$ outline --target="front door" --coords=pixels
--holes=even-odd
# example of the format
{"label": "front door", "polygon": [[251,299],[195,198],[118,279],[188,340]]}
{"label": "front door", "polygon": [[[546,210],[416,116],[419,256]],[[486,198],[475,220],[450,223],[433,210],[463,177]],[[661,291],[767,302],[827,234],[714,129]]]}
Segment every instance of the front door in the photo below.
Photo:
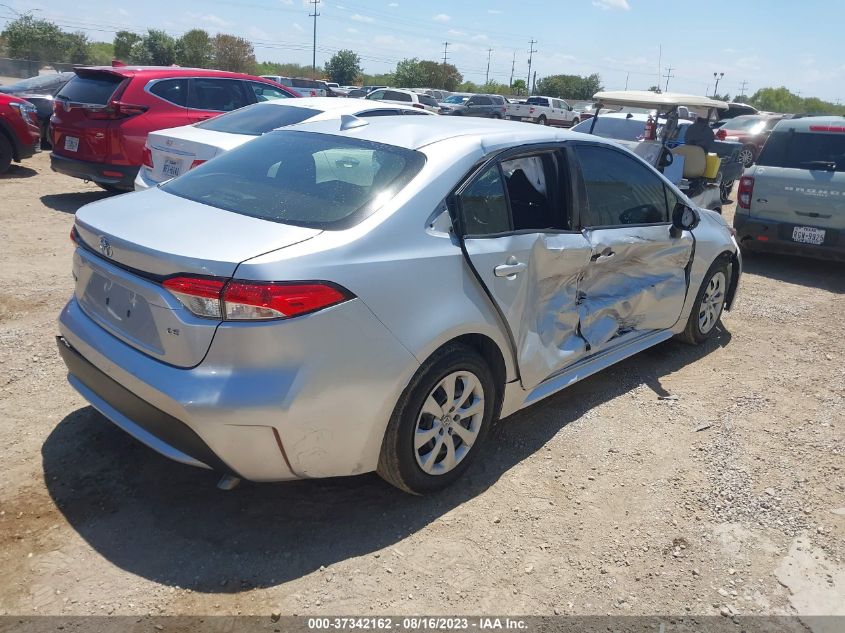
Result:
{"label": "front door", "polygon": [[579,333],[578,290],[579,279],[589,267],[592,247],[586,236],[572,226],[570,173],[564,153],[556,148],[504,158],[489,166],[471,179],[458,196],[465,247],[471,264],[506,323],[516,353],[523,388],[528,390],[586,355],[587,347]]}
{"label": "front door", "polygon": [[188,117],[191,123],[199,122],[217,116],[222,113],[238,109],[254,102],[247,94],[241,80],[233,79],[202,77],[190,78],[190,85],[188,101]]}
{"label": "front door", "polygon": [[580,331],[593,354],[631,337],[673,327],[680,317],[688,290],[687,267],[691,259],[694,240],[690,232],[677,234],[672,230],[670,216],[678,197],[656,171],[637,159],[615,148],[595,144],[579,143],[575,148],[586,195],[579,212],[581,229],[591,248],[589,263],[579,289]]}

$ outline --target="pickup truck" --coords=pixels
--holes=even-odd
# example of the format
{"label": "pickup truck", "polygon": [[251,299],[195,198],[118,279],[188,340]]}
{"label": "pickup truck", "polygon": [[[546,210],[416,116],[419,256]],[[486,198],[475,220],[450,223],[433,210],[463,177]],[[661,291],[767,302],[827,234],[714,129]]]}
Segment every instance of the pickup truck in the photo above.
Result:
{"label": "pickup truck", "polygon": [[526,99],[524,103],[509,104],[506,114],[509,119],[547,125],[570,127],[580,122],[579,114],[563,99],[541,96],[531,96]]}

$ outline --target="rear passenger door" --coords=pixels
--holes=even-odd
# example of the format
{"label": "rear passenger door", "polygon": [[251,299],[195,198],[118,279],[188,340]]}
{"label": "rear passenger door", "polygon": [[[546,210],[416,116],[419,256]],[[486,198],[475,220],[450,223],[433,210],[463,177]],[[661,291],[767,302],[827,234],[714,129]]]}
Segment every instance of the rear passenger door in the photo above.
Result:
{"label": "rear passenger door", "polygon": [[587,348],[578,331],[578,280],[590,264],[591,244],[572,224],[573,190],[565,153],[558,146],[512,153],[483,167],[459,190],[456,200],[464,243],[470,263],[506,323],[517,356],[522,386],[528,390],[584,356]]}
{"label": "rear passenger door", "polygon": [[592,249],[579,292],[580,331],[594,353],[610,347],[626,338],[673,327],[680,317],[688,290],[687,267],[691,258],[694,241],[690,232],[675,235],[670,222],[671,212],[678,200],[673,191],[654,170],[622,150],[597,144],[579,143],[573,146],[580,169],[580,188],[583,193],[579,214],[581,231]]}
{"label": "rear passenger door", "polygon": [[196,77],[190,79],[188,98],[188,117],[191,122],[198,122],[211,118],[220,114],[238,109],[253,102],[247,95],[242,80],[207,77]]}

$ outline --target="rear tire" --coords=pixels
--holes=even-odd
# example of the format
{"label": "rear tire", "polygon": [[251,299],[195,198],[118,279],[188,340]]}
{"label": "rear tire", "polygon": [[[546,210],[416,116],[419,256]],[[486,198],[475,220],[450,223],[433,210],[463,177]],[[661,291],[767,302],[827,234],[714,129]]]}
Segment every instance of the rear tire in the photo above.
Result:
{"label": "rear tire", "polygon": [[725,258],[720,257],[711,266],[705,276],[697,296],[684,331],[678,335],[681,340],[692,345],[700,345],[708,339],[716,329],[722,315],[727,294],[729,279],[729,265]]}
{"label": "rear tire", "polygon": [[95,184],[104,190],[113,193],[125,193],[131,190],[127,189],[121,188],[111,184],[102,183],[96,182]]}
{"label": "rear tire", "polygon": [[537,124],[543,126],[547,125],[547,121],[545,115],[541,115],[537,120]]}
{"label": "rear tire", "polygon": [[576,118],[572,120],[570,127],[573,127],[577,125],[581,122],[579,118],[577,116]]}
{"label": "rear tire", "polygon": [[754,146],[750,145],[746,145],[739,151],[739,156],[740,160],[745,168],[748,168],[752,166],[755,160],[755,150]]}
{"label": "rear tire", "polygon": [[0,132],[0,174],[6,173],[10,167],[13,157],[13,149],[11,144],[2,132]]}
{"label": "rear tire", "polygon": [[478,352],[461,344],[450,344],[437,352],[421,366],[401,395],[389,422],[383,441],[377,469],[378,474],[389,483],[406,492],[420,495],[437,491],[449,486],[464,473],[478,453],[494,420],[494,413],[497,409],[495,382],[491,371]]}

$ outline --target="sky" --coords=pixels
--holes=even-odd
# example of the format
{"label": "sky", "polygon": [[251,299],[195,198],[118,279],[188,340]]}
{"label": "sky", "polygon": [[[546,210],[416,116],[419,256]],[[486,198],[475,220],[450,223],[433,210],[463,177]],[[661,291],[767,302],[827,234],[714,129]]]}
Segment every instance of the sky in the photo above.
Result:
{"label": "sky", "polygon": [[[761,87],[784,85],[804,97],[813,96],[845,103],[845,0],[701,0],[695,1],[625,0],[319,0],[317,24],[317,63],[319,67],[337,50],[348,47],[360,55],[366,73],[391,72],[400,59],[414,57],[443,61],[444,42],[449,42],[445,55],[469,81],[484,83],[489,52],[491,78],[507,84],[512,76],[527,79],[530,41],[535,39],[532,69],[540,77],[552,74],[600,74],[605,89],[645,89],[658,83],[665,89],[668,76],[669,91],[703,94],[714,90],[714,73],[722,73],[718,93],[740,94],[744,83],[748,96]],[[56,22],[68,30],[84,30],[92,40],[110,41],[117,30],[163,29],[176,36],[194,27],[236,34],[253,42],[258,60],[311,64],[313,18],[308,0],[147,0],[139,4],[106,0],[0,0],[18,11],[38,10],[36,15]],[[14,15],[0,4],[0,26]]]}

